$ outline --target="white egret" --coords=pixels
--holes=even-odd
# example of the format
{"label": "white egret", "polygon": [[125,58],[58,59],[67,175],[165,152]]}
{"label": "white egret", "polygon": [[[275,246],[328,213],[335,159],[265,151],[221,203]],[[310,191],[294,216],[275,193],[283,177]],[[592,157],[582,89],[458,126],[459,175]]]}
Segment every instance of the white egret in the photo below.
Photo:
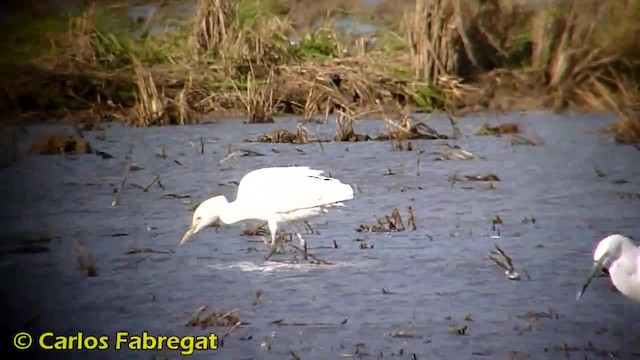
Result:
{"label": "white egret", "polygon": [[301,245],[306,249],[306,243],[300,232],[300,224],[306,220],[327,213],[329,208],[337,206],[345,206],[342,202],[353,199],[354,193],[352,187],[333,178],[322,176],[323,170],[315,170],[305,166],[291,166],[289,167],[273,167],[258,169],[247,173],[239,183],[235,202],[230,202],[222,195],[210,198],[199,205],[194,212],[191,225],[181,240],[181,244],[185,243],[192,235],[197,233],[206,227],[214,225],[219,220],[226,224],[231,224],[245,220],[260,220],[267,221],[271,237],[270,251],[266,258],[267,260],[277,250],[276,231],[279,223],[287,223],[294,228]]}
{"label": "white egret", "polygon": [[614,234],[606,237],[599,242],[594,252],[594,264],[590,275],[577,296],[578,301],[579,300],[595,275],[604,268],[607,268],[611,279],[614,285],[623,295],[636,302],[640,302],[640,249],[630,238],[618,234]]}

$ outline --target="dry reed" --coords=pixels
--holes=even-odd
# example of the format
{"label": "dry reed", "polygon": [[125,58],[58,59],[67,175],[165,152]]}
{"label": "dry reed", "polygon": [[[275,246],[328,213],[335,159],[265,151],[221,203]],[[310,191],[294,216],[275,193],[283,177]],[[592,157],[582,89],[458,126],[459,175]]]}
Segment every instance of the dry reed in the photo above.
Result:
{"label": "dry reed", "polygon": [[278,105],[279,101],[274,99],[274,89],[273,85],[274,77],[274,71],[270,70],[269,74],[263,86],[259,87],[255,78],[253,67],[251,67],[251,70],[247,76],[246,85],[247,88],[244,94],[240,91],[236,84],[232,82],[237,92],[239,97],[245,106],[247,117],[247,123],[264,123],[273,122],[273,115],[275,107]]}
{"label": "dry reed", "polygon": [[150,70],[142,65],[138,60],[134,60],[134,65],[137,87],[136,102],[134,106],[134,124],[147,126],[154,125],[163,125],[168,124],[168,115],[166,110],[167,102],[164,93],[159,93],[155,82]]}
{"label": "dry reed", "polygon": [[238,6],[236,2],[232,0],[197,0],[196,5],[196,14],[192,32],[191,45],[197,55],[212,51],[216,51],[227,38],[232,19],[236,12]]}
{"label": "dry reed", "polygon": [[421,78],[428,82],[434,83],[441,75],[455,73],[456,57],[456,36],[454,23],[455,19],[451,0],[417,0],[415,9],[405,15],[405,25],[411,52],[411,66],[416,76]]}

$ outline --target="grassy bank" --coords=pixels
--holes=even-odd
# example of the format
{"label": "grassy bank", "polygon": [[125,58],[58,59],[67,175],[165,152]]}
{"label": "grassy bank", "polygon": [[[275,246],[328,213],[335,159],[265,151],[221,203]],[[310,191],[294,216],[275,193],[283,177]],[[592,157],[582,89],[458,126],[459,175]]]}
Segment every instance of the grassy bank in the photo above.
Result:
{"label": "grassy bank", "polygon": [[[137,126],[195,123],[204,116],[245,116],[249,122],[264,122],[279,114],[298,114],[309,120],[338,112],[348,119],[383,108],[388,113],[422,109],[428,111],[446,109],[452,112],[549,108],[556,110],[573,109],[591,111],[616,110],[626,121],[616,128],[622,142],[636,141],[640,136],[640,120],[629,110],[639,100],[640,59],[640,0],[605,2],[590,0],[560,0],[552,5],[534,6],[523,0],[418,0],[403,8],[390,0],[369,8],[356,1],[313,2],[302,0],[195,0],[193,10],[178,12],[167,2],[151,18],[127,18],[123,4],[93,6],[74,16],[37,18],[12,27],[2,44],[7,51],[2,61],[2,106],[22,119],[59,117],[93,123],[115,119]],[[328,21],[348,15],[382,26],[378,34],[351,35]],[[323,14],[325,21],[314,23]]]}

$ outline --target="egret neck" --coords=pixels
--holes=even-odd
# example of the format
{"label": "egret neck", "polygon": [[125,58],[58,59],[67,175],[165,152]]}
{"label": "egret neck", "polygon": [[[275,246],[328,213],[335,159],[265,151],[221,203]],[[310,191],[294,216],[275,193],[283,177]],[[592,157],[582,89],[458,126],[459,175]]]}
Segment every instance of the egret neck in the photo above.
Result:
{"label": "egret neck", "polygon": [[225,201],[225,205],[220,214],[220,220],[226,224],[231,224],[248,219],[252,219],[251,214],[248,210],[250,209],[243,205],[243,203],[237,200],[232,202]]}

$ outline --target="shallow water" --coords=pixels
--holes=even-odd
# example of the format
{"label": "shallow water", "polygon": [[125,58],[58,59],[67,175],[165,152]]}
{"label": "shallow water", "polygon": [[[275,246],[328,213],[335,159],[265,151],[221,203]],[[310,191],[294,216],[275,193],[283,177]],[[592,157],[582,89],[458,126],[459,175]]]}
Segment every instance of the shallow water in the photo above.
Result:
{"label": "shallow water", "polygon": [[[142,129],[106,126],[106,140],[95,139],[96,132],[85,133],[94,146],[116,157],[106,160],[96,156],[31,156],[1,171],[0,194],[5,201],[0,233],[59,236],[49,244],[50,253],[0,255],[0,274],[5,295],[6,340],[19,331],[115,336],[115,331],[148,332],[157,335],[224,334],[224,328],[204,329],[184,326],[195,309],[205,303],[216,309],[238,309],[241,320],[248,323],[225,338],[223,346],[214,352],[198,352],[193,356],[241,359],[292,359],[291,350],[302,359],[338,359],[359,349],[373,358],[440,359],[501,359],[520,353],[535,358],[566,358],[557,348],[568,344],[570,358],[609,359],[608,351],[625,360],[640,352],[640,307],[612,290],[608,278],[596,278],[579,303],[574,298],[590,267],[590,254],[596,241],[612,231],[639,237],[640,152],[633,147],[613,144],[610,137],[589,132],[614,120],[611,116],[538,112],[504,116],[496,121],[515,121],[545,141],[543,146],[508,146],[506,137],[464,137],[456,141],[412,141],[413,151],[393,151],[387,142],[336,143],[298,145],[243,143],[274,128],[295,129],[295,119],[281,119],[278,123],[250,125],[232,122],[193,126]],[[313,253],[334,265],[287,265],[262,260],[267,250],[258,237],[239,236],[246,223],[204,231],[179,248],[179,241],[191,220],[190,204],[162,194],[189,194],[194,203],[219,192],[233,199],[236,182],[247,172],[258,167],[297,164],[318,168],[361,189],[345,208],[310,223],[320,235],[306,235]],[[404,217],[410,204],[415,212],[417,231],[360,234],[354,229],[398,207]],[[126,185],[120,205],[112,208],[113,193],[120,181],[131,143],[134,161],[145,168],[131,174],[128,182],[144,186],[158,173],[165,190],[153,185],[148,192]],[[496,243],[512,257],[517,268],[532,280],[509,281],[502,270],[486,258]],[[83,239],[95,260],[98,277],[85,277],[72,251],[74,239]],[[443,143],[456,144],[487,159],[433,162],[433,151],[444,151]],[[448,175],[483,175],[494,172],[501,180],[492,191],[483,190],[484,183],[448,183]],[[265,156],[241,157],[218,164],[227,154],[229,146],[257,151]],[[101,352],[72,352],[55,354],[67,358],[113,358],[113,349]],[[385,131],[382,122],[370,120],[358,123],[355,131],[374,135]],[[490,115],[459,119],[463,134],[468,134]],[[541,318],[527,331],[527,311],[544,312],[551,310],[558,318]],[[148,358],[153,354],[176,358],[175,351],[127,352],[127,358]],[[333,124],[307,126],[318,136],[331,136],[335,128]],[[447,119],[433,117],[429,124],[445,133],[451,133]],[[150,248],[167,253],[125,254],[130,248]],[[449,333],[448,325],[467,326],[466,336]],[[500,239],[491,228],[491,218],[501,216]],[[43,126],[28,129],[31,137],[52,130]],[[392,337],[388,334],[403,330],[416,336],[411,338]],[[262,305],[252,306],[256,291],[262,291]],[[304,323],[300,326],[271,324],[283,318],[283,323]],[[536,224],[524,224],[522,219],[534,216]],[[200,154],[199,137],[204,138],[204,155]],[[361,238],[373,249],[360,249]],[[596,177],[595,167],[608,176]],[[339,249],[329,248],[335,239]],[[590,344],[604,352],[589,350]],[[270,343],[270,352],[260,345]]]}

